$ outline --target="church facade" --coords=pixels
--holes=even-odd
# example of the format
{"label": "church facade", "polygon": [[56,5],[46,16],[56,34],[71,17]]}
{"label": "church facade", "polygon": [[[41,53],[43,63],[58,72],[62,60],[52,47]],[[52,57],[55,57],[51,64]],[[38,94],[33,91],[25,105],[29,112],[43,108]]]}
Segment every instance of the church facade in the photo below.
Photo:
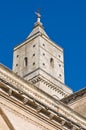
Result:
{"label": "church facade", "polygon": [[41,17],[39,13],[36,13],[37,17],[37,21],[34,25],[33,29],[25,41],[14,48],[13,65],[13,70],[11,70],[5,66],[1,64],[0,65],[0,130],[34,130],[86,130],[86,88],[83,89],[75,93],[67,86],[65,85],[64,80],[64,53],[63,48],[62,48],[56,44],[50,39],[46,33],[40,20]]}

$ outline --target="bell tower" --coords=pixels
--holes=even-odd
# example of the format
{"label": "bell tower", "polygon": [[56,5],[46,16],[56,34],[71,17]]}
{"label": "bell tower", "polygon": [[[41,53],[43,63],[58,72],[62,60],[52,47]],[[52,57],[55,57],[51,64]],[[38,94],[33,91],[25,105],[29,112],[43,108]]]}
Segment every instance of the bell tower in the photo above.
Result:
{"label": "bell tower", "polygon": [[44,91],[50,95],[58,99],[60,99],[72,93],[72,90],[65,85],[64,84],[64,56],[63,49],[52,41],[48,36],[45,31],[43,27],[43,25],[40,20],[41,18],[41,17],[40,13],[36,12],[37,18],[37,22],[35,23],[32,31],[24,42],[14,48],[13,68],[13,71],[26,80],[34,84],[35,86]]}

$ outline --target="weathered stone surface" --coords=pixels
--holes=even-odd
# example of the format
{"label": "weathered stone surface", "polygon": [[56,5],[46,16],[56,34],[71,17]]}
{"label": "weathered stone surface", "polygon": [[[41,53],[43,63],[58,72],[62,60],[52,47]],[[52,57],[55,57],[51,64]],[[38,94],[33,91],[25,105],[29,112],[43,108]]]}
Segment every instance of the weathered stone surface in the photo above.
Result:
{"label": "weathered stone surface", "polygon": [[[72,90],[65,85],[64,82],[64,55],[63,50],[60,46],[56,45],[53,41],[51,41],[45,32],[41,24],[42,23],[36,23],[36,25],[33,29],[31,33],[27,39],[26,40],[26,41],[14,48],[13,68],[13,71],[25,79],[32,82],[33,83],[39,88],[58,99],[60,99],[67,96],[72,93]],[[46,82],[47,83],[42,82],[42,81],[33,81],[33,78],[36,80],[35,78],[40,77],[38,76],[42,76]],[[48,83],[48,87],[47,85]],[[56,86],[56,90],[55,88]]]}
{"label": "weathered stone surface", "polygon": [[84,117],[86,117],[86,88],[84,88],[81,90],[76,92],[71,95],[70,95],[67,97],[62,99],[61,101],[68,105],[68,106],[78,113]]}
{"label": "weathered stone surface", "polygon": [[78,112],[78,113],[86,118],[86,97],[82,97],[82,98],[70,104],[69,103],[69,107],[71,107],[74,111]]}
{"label": "weathered stone surface", "polygon": [[0,130],[10,130],[10,129],[3,118],[2,117],[0,114]]}

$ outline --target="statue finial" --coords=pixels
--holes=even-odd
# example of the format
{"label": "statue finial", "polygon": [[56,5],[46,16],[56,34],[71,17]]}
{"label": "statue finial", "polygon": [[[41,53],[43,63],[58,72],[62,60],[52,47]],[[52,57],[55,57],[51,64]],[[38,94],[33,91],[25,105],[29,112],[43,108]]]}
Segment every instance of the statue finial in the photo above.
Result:
{"label": "statue finial", "polygon": [[40,15],[40,10],[39,8],[37,12],[34,13],[37,15],[37,22],[40,22],[41,14]]}

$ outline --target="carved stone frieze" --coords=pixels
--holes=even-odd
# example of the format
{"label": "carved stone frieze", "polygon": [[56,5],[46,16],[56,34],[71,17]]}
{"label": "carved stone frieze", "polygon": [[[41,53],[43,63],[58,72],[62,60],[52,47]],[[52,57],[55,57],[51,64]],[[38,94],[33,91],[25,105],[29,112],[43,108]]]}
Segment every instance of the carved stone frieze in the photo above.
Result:
{"label": "carved stone frieze", "polygon": [[45,86],[48,87],[60,94],[64,97],[68,95],[60,88],[49,81],[45,79],[41,76],[38,76],[29,80],[31,83],[35,84],[40,81],[41,82],[47,85]]}

